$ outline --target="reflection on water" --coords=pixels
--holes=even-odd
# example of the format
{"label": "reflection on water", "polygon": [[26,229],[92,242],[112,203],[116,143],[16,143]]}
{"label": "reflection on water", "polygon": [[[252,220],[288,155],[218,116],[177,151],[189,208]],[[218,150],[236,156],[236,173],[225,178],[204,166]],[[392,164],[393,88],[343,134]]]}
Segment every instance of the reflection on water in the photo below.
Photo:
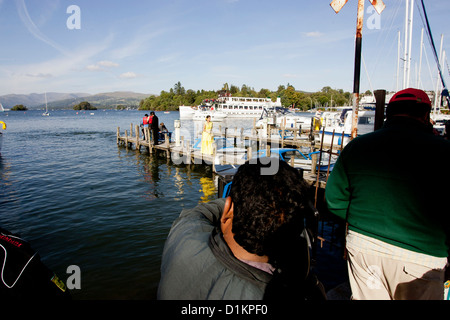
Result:
{"label": "reflection on water", "polygon": [[201,199],[200,202],[205,203],[217,198],[217,192],[213,179],[209,177],[201,177],[200,179],[200,183],[202,188],[198,191],[203,193],[203,194],[200,199]]}

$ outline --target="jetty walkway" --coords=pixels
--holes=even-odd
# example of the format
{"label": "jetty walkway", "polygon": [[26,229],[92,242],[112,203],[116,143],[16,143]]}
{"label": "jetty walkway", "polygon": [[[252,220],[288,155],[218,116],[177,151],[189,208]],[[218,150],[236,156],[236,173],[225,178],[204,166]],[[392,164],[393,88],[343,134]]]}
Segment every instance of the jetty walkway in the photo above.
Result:
{"label": "jetty walkway", "polygon": [[[214,143],[213,155],[202,154],[200,148],[194,148],[190,138],[185,139],[181,134],[180,120],[174,120],[175,133],[161,133],[165,135],[164,143],[154,144],[150,138],[149,128],[145,128],[144,136],[141,132],[141,128],[137,125],[130,124],[130,128],[122,134],[119,127],[117,127],[117,144],[140,151],[144,148],[151,154],[158,151],[164,152],[175,164],[204,164],[212,166],[213,172],[217,173],[216,166],[231,165],[239,165],[250,159],[255,152],[262,149],[266,149],[266,155],[270,155],[271,148],[308,148],[310,152],[321,151],[313,156],[310,170],[304,170],[303,175],[305,180],[321,189],[325,188],[329,172],[317,172],[315,165],[323,153],[336,154],[332,145],[323,144],[323,138],[318,142],[314,137],[314,132],[306,131],[300,131],[296,128],[280,128],[269,125],[265,128],[259,128],[253,127],[250,134],[244,134],[244,128],[223,128],[219,126],[219,131],[213,131],[214,139],[221,138],[227,140],[233,140],[235,147],[238,143],[247,147],[239,148],[228,148],[217,150]],[[170,134],[175,137],[170,138]]]}

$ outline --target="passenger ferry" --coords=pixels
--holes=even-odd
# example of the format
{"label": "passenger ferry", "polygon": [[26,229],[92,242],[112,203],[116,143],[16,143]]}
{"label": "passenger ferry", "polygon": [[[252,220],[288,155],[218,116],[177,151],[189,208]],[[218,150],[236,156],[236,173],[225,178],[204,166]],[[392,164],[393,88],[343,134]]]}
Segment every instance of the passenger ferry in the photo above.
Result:
{"label": "passenger ferry", "polygon": [[281,103],[281,99],[278,97],[275,103],[269,98],[241,97],[233,97],[230,95],[219,97],[212,106],[213,106],[215,110],[220,111],[227,114],[228,118],[260,118],[265,108],[266,109],[270,109],[278,107],[282,107]]}
{"label": "passenger ferry", "polygon": [[281,107],[281,99],[278,97],[275,103],[269,98],[243,97],[234,97],[229,94],[225,94],[218,97],[217,99],[205,100],[203,105],[198,107],[184,106],[179,106],[180,118],[192,118],[203,109],[207,108],[212,111],[216,111],[224,114],[228,118],[260,118],[263,113],[264,109],[271,109],[277,107]]}

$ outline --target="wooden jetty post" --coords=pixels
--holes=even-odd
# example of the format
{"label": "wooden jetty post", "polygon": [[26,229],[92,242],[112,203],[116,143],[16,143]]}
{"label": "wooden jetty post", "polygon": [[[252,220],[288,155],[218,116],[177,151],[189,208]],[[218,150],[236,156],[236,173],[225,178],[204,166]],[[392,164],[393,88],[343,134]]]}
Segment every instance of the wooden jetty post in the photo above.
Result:
{"label": "wooden jetty post", "polygon": [[139,126],[137,125],[135,125],[135,129],[136,143],[136,149],[140,151],[140,137]]}

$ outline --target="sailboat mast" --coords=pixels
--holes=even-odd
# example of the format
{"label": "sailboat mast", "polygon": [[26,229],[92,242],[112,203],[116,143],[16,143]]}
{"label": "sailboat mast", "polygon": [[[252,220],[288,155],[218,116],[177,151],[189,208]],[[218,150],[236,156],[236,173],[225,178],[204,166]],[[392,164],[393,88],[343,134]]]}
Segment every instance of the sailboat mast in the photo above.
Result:
{"label": "sailboat mast", "polygon": [[414,4],[414,0],[411,0],[409,26],[409,32],[408,36],[409,38],[408,57],[408,61],[407,78],[406,87],[407,89],[410,85],[411,64],[411,58],[412,38],[412,30],[413,24]]}
{"label": "sailboat mast", "polygon": [[424,28],[422,28],[421,33],[420,50],[419,66],[418,69],[417,84],[416,88],[420,88],[421,70],[422,65],[423,47],[423,40]]}
{"label": "sailboat mast", "polygon": [[400,31],[398,31],[398,52],[397,69],[397,75],[396,80],[397,78],[396,87],[396,92],[400,91],[399,90],[400,74],[400,70],[401,52],[401,38]]}
{"label": "sailboat mast", "polygon": [[441,74],[439,66],[440,66],[443,60],[443,56],[442,58],[443,52],[443,34],[441,34],[441,38],[440,49],[438,65],[438,71],[436,87],[435,95],[434,108],[434,114],[436,115],[437,110],[440,99],[439,89],[441,81]]}
{"label": "sailboat mast", "polygon": [[405,23],[405,34],[404,57],[404,66],[403,85],[403,89],[409,88],[410,81],[411,57],[412,35],[413,16],[414,8],[414,0],[406,0]]}
{"label": "sailboat mast", "polygon": [[408,24],[409,8],[409,4],[410,0],[406,0],[405,22],[404,41],[404,59],[403,79],[403,89],[407,88],[406,87],[407,65],[408,53],[407,49],[408,47]]}

